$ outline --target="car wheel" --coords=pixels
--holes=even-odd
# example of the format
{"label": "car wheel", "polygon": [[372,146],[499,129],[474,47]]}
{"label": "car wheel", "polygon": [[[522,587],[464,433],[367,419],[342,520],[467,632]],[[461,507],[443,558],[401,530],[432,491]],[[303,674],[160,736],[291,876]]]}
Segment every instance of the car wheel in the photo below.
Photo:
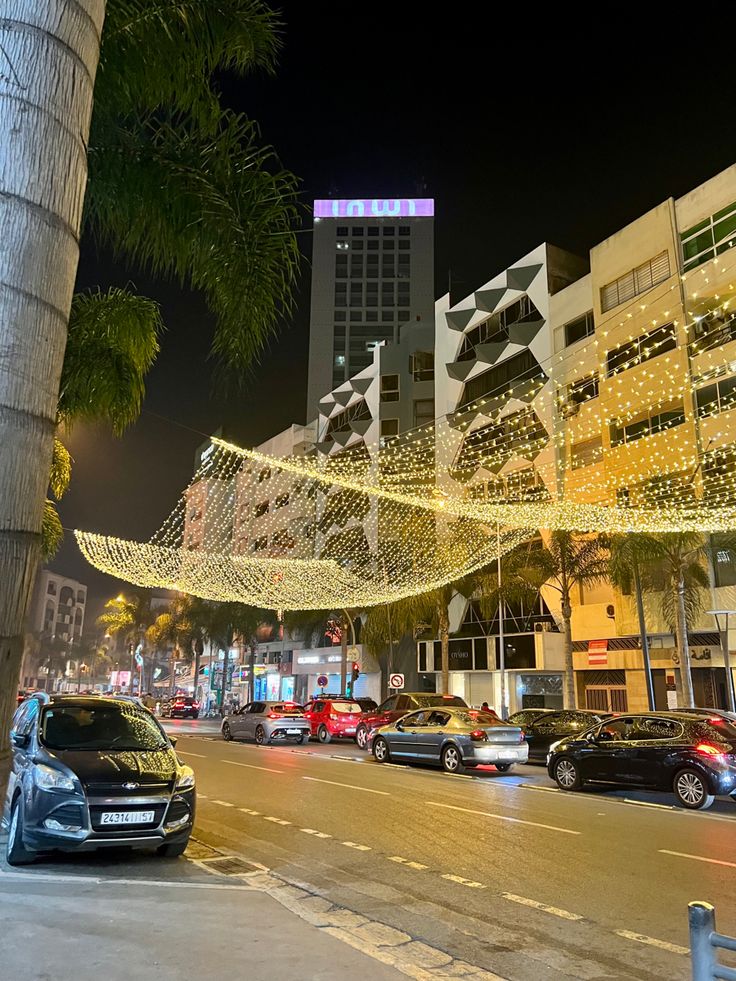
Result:
{"label": "car wheel", "polygon": [[451,743],[442,750],[441,760],[443,768],[447,773],[454,774],[458,773],[462,768],[462,758],[459,749]]}
{"label": "car wheel", "polygon": [[298,737],[296,741],[298,745],[303,745],[307,738],[307,737],[303,735]]}
{"label": "car wheel", "polygon": [[330,733],[324,725],[321,725],[318,731],[318,738],[320,743],[326,744],[330,742],[332,737]]}
{"label": "car wheel", "polygon": [[373,747],[373,753],[374,757],[378,763],[385,763],[390,762],[390,752],[387,741],[382,737],[378,737],[375,741]]}
{"label": "car wheel", "polygon": [[555,763],[554,770],[554,777],[560,789],[566,791],[571,791],[580,790],[582,783],[578,769],[573,760],[563,757]]}
{"label": "car wheel", "polygon": [[693,769],[687,769],[679,772],[674,779],[673,789],[677,799],[682,806],[689,809],[707,809],[713,804],[715,797],[709,793],[707,784],[703,776],[697,771]]}
{"label": "car wheel", "polygon": [[158,847],[157,852],[158,855],[165,858],[176,858],[183,855],[188,845],[188,840],[183,842],[171,843],[164,844]]}
{"label": "car wheel", "polygon": [[359,726],[356,732],[355,739],[358,748],[365,751],[367,748],[368,733],[366,727],[362,726]]}
{"label": "car wheel", "polygon": [[6,850],[6,859],[9,865],[16,866],[32,863],[35,858],[35,853],[24,846],[22,838],[23,832],[23,819],[21,797],[17,796],[14,801],[12,808]]}
{"label": "car wheel", "polygon": [[196,712],[194,714],[193,712],[192,718],[196,720],[199,716],[199,714],[200,713]]}
{"label": "car wheel", "polygon": [[225,741],[232,741],[233,737],[229,724],[225,722],[222,727],[222,734]]}
{"label": "car wheel", "polygon": [[507,772],[511,769],[512,765],[511,763],[496,763],[495,766],[496,770],[503,773]]}
{"label": "car wheel", "polygon": [[263,745],[266,740],[265,730],[263,726],[259,724],[255,730],[255,742],[259,745]]}

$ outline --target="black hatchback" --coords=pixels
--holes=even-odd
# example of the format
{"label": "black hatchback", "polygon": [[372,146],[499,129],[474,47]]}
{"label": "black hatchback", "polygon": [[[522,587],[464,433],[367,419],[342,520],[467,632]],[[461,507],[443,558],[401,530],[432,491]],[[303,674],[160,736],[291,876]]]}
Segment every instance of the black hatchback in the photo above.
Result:
{"label": "black hatchback", "polygon": [[181,855],[187,846],[195,816],[194,771],[180,762],[169,739],[153,715],[137,703],[101,697],[32,696],[16,710],[11,731],[13,754],[7,801],[8,835],[6,860],[13,866],[32,862],[37,852],[52,850],[91,850],[111,846],[152,849],[169,858]]}
{"label": "black hatchback", "polygon": [[705,717],[680,711],[621,715],[610,719],[582,734],[565,738],[553,745],[548,758],[548,772],[562,790],[577,790],[587,783],[615,784],[673,792],[682,806],[693,810],[710,807],[716,795],[736,795],[736,724],[720,716]]}
{"label": "black hatchback", "polygon": [[509,721],[522,726],[529,748],[529,763],[546,763],[549,749],[553,743],[566,736],[574,736],[581,733],[610,716],[610,713],[592,711],[581,709],[571,709],[548,712],[539,715],[525,724],[517,720],[517,715],[510,717]]}

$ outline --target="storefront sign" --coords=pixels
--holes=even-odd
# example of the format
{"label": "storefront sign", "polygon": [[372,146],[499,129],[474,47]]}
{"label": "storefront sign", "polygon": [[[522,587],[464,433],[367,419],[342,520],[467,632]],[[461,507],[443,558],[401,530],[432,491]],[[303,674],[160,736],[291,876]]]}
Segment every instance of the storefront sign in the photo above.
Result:
{"label": "storefront sign", "polygon": [[314,218],[412,217],[416,216],[429,217],[434,216],[434,199],[323,199],[314,201]]}

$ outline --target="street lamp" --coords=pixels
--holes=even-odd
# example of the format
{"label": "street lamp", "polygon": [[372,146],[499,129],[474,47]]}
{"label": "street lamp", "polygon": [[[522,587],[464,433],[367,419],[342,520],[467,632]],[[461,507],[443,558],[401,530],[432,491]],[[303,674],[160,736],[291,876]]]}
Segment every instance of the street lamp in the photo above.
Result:
{"label": "street lamp", "polygon": [[728,623],[730,614],[736,616],[736,611],[732,610],[711,610],[706,613],[714,616],[721,638],[721,644],[726,674],[727,707],[730,712],[736,711],[734,699],[734,686],[730,663],[730,658],[728,632]]}

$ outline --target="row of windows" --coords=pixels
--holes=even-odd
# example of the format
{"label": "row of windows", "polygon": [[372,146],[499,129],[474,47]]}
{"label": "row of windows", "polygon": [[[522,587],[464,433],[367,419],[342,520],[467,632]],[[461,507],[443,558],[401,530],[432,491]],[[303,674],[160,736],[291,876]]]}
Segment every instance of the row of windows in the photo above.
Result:
{"label": "row of windows", "polygon": [[570,467],[574,470],[597,463],[602,457],[602,441],[600,436],[571,445],[570,463]]}
{"label": "row of windows", "polygon": [[477,376],[465,385],[460,409],[480,400],[498,398],[510,393],[519,398],[529,387],[530,382],[546,380],[546,375],[532,353],[526,349]]}
{"label": "row of windows", "polygon": [[[393,237],[396,233],[396,225],[385,224],[381,226],[372,225],[367,227],[361,226],[337,226],[336,231],[337,237],[347,237],[349,233],[354,237],[363,237],[365,233],[369,237],[376,237],[381,234],[385,237]],[[406,225],[399,225],[397,234],[401,237],[406,237],[410,236],[411,232],[410,226]]]}
{"label": "row of windows", "polygon": [[607,352],[607,376],[610,377],[626,369],[645,362],[676,347],[676,332],[674,323],[666,323],[649,332],[615,347]]}
{"label": "row of windows", "polygon": [[724,252],[731,248],[736,240],[736,201],[682,233],[681,240],[684,270],[688,271]]}
{"label": "row of windows", "polygon": [[[387,240],[380,242],[376,240],[365,243],[359,240],[349,243],[344,240],[337,240],[336,245],[336,249],[338,253],[355,252],[362,252],[365,247],[370,254],[377,254],[380,246],[384,254],[389,253],[393,254],[395,249],[405,252],[411,249],[411,243],[407,240],[399,240],[398,244],[392,240]],[[347,257],[338,254],[337,259]]]}
{"label": "row of windows", "polygon": [[529,297],[525,295],[503,310],[496,313],[478,325],[466,334],[457,360],[461,361],[470,360],[475,357],[475,347],[480,344],[503,343],[509,340],[509,332],[512,327],[518,324],[536,322],[544,319]]}
{"label": "row of windows", "polygon": [[[397,311],[390,309],[377,311],[376,310],[358,311],[351,310],[349,319],[351,323],[369,322],[374,323],[380,320],[392,322],[396,318],[400,323],[409,320],[410,316],[410,309],[400,309]],[[346,310],[334,310],[334,320],[336,324],[342,324],[347,322],[348,319]]]}
{"label": "row of windows", "polygon": [[685,422],[684,406],[680,404],[667,410],[648,414],[644,417],[622,425],[611,424],[609,428],[610,434],[611,446],[615,447],[675,427]]}
{"label": "row of windows", "polygon": [[670,273],[669,253],[665,250],[656,256],[636,267],[600,289],[601,312],[606,312],[633,299],[669,278]]}
{"label": "row of windows", "polygon": [[579,405],[599,396],[599,377],[598,372],[594,372],[571,383],[567,388],[567,400],[568,404]]}

